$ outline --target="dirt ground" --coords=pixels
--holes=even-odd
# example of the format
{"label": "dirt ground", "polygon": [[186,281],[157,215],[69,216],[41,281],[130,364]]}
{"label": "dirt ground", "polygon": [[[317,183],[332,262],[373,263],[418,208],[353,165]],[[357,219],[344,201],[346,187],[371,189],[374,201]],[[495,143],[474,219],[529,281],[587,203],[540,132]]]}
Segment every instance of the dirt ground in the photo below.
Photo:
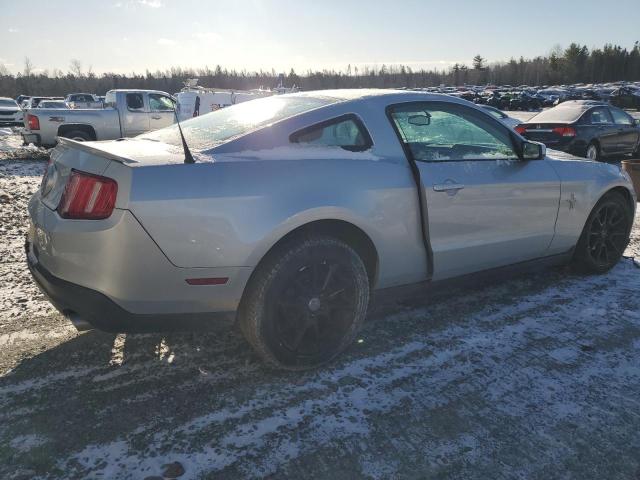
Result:
{"label": "dirt ground", "polygon": [[[403,301],[367,322],[357,343],[328,368],[301,374],[275,372],[262,365],[236,331],[161,335],[116,335],[92,331],[80,334],[48,304],[31,281],[22,255],[28,197],[38,188],[45,161],[43,151],[20,148],[17,136],[5,134],[0,142],[0,478],[140,479],[162,475],[165,463],[178,462],[186,469],[180,479],[255,478],[353,478],[578,479],[640,479],[640,269],[627,257],[607,275],[581,277],[563,268]],[[628,256],[640,255],[640,219],[637,215]]]}

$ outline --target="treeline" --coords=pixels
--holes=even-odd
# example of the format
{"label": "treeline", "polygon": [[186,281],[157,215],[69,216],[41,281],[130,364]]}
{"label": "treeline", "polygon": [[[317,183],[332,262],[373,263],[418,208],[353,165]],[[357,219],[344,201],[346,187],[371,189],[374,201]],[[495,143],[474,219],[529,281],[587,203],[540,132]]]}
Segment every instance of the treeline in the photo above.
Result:
{"label": "treeline", "polygon": [[[475,57],[471,65],[456,64],[446,69],[416,69],[403,65],[384,65],[377,67],[365,67],[349,66],[343,71],[327,70],[296,73],[293,69],[284,76],[284,85],[290,87],[295,85],[304,90],[339,88],[377,87],[382,88],[400,87],[415,88],[441,85],[488,84],[505,85],[546,85],[584,83],[597,83],[640,80],[640,42],[636,42],[631,49],[609,44],[601,48],[589,49],[584,45],[573,43],[566,49],[556,47],[548,55],[527,59],[522,57],[504,62],[488,63],[480,54]],[[188,78],[199,78],[202,86],[231,89],[273,88],[279,84],[279,75],[275,70],[254,72],[231,70],[218,66],[213,69],[208,67],[196,69],[173,68],[163,71],[125,74],[105,73],[98,75],[82,68],[80,61],[72,60],[69,70],[39,71],[26,57],[23,72],[12,74],[0,64],[0,95],[14,97],[21,94],[59,96],[72,92],[89,92],[103,95],[106,91],[116,88],[132,88],[155,89],[173,93],[179,91]]]}

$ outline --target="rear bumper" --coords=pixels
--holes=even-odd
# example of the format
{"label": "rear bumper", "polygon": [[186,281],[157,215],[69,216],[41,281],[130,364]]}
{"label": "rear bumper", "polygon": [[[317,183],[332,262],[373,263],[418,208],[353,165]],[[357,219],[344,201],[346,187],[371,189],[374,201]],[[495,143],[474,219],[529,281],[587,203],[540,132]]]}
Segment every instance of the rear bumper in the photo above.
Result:
{"label": "rear bumper", "polygon": [[77,326],[81,322],[85,322],[93,327],[104,331],[121,333],[134,332],[149,332],[206,329],[214,325],[219,326],[221,321],[232,324],[235,319],[235,312],[222,312],[183,314],[135,314],[127,311],[106,296],[94,290],[60,279],[52,274],[28,255],[27,262],[31,273],[36,283],[54,306]]}
{"label": "rear bumper", "polygon": [[32,143],[37,146],[41,146],[41,136],[38,134],[28,133],[24,133],[24,131],[21,135],[23,139],[23,142],[27,145]]}
{"label": "rear bumper", "polygon": [[[39,194],[35,194],[30,203],[29,210],[32,223],[26,241],[28,264],[34,278],[57,309],[73,320],[81,320],[103,330],[119,332],[185,330],[216,324],[220,320],[233,320],[245,286],[252,269],[245,267],[221,268],[181,268],[171,264],[129,211],[115,210],[109,219],[97,221],[64,220],[40,201]],[[226,284],[216,285],[195,285],[188,283],[187,279],[228,277]]]}

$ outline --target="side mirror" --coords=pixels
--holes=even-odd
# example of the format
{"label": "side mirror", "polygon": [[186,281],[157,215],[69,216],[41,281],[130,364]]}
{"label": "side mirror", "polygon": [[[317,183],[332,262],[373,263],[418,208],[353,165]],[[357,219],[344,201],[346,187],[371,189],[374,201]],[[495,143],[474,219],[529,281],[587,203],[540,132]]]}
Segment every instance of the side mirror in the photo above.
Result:
{"label": "side mirror", "polygon": [[429,114],[425,113],[426,114],[416,115],[412,115],[408,117],[408,123],[412,125],[421,126],[426,126],[430,125],[430,120],[431,116]]}
{"label": "side mirror", "polygon": [[544,159],[546,155],[546,147],[543,143],[529,141],[525,141],[522,145],[522,160],[537,160]]}
{"label": "side mirror", "polygon": [[640,126],[640,119],[636,118],[634,118],[633,123],[633,125],[637,127],[638,126]]}

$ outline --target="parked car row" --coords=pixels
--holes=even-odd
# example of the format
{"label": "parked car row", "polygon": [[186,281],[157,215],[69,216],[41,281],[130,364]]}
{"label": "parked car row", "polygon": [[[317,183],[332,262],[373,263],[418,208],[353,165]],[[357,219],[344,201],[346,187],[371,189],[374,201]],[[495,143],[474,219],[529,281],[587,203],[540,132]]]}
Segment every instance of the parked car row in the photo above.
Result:
{"label": "parked car row", "polygon": [[640,110],[640,83],[621,82],[610,84],[585,84],[553,86],[531,86],[523,85],[516,87],[509,85],[498,86],[492,85],[482,86],[468,85],[461,87],[432,87],[420,90],[431,92],[443,93],[468,100],[478,104],[486,104],[502,110],[523,110],[528,111],[555,106],[563,102],[573,100],[595,100],[609,103],[620,108]]}
{"label": "parked car row", "polygon": [[16,98],[16,102],[24,111],[33,108],[37,108],[41,102],[45,100],[62,102],[64,105],[56,108],[85,109],[90,108],[92,109],[103,108],[103,103],[100,97],[92,94],[82,93],[73,93],[63,97],[39,96],[29,96],[21,95]]}

